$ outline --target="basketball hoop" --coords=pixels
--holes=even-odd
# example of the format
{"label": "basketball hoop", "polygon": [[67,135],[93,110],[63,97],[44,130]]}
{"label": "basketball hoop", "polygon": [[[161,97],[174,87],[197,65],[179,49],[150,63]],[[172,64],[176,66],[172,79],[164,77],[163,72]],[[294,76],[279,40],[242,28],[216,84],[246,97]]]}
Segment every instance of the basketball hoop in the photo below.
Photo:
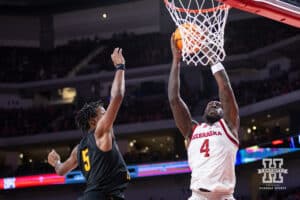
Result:
{"label": "basketball hoop", "polygon": [[[227,5],[215,0],[164,0],[167,9],[180,32],[183,46],[182,49],[182,53],[183,61],[189,64],[199,65],[197,64],[207,65],[210,63],[215,63],[221,61],[223,61],[226,55],[224,49],[224,30],[230,6]],[[185,28],[187,24],[193,24],[193,30]],[[198,49],[200,50],[191,53],[191,49]]]}

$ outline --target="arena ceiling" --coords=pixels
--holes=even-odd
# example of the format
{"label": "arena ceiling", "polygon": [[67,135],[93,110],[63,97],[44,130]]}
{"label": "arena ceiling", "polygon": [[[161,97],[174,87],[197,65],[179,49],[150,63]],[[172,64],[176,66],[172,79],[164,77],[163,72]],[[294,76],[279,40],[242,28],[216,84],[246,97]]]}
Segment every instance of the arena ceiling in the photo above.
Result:
{"label": "arena ceiling", "polygon": [[0,15],[45,15],[55,13],[63,12],[72,10],[89,8],[96,7],[107,6],[115,4],[128,3],[126,2],[138,1],[136,0],[0,0]]}

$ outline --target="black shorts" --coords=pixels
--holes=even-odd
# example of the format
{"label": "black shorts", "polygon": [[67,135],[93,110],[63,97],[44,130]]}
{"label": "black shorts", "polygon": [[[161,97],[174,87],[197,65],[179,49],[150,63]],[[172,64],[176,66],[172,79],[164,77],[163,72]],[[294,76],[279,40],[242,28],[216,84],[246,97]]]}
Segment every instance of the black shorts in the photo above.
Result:
{"label": "black shorts", "polygon": [[77,200],[125,200],[124,195],[125,194],[121,193],[117,195],[105,195],[104,193],[96,191],[92,191],[84,193],[84,195]]}

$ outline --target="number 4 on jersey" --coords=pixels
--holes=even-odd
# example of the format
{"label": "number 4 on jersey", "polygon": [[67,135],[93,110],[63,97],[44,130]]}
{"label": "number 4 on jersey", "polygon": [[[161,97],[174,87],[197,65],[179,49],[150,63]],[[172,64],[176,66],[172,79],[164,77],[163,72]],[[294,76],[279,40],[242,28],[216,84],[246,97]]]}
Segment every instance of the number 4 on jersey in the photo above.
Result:
{"label": "number 4 on jersey", "polygon": [[209,139],[205,139],[200,149],[200,153],[205,153],[204,156],[205,157],[209,157]]}

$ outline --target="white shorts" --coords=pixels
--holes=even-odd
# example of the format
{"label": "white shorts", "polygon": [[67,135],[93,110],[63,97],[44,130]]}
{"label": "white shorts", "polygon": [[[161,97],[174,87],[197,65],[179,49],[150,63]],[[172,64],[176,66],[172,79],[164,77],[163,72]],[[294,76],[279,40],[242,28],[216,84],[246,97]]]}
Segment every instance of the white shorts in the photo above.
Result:
{"label": "white shorts", "polygon": [[235,200],[232,194],[226,194],[228,195],[224,194],[209,192],[203,192],[199,191],[199,192],[192,191],[192,195],[191,196],[188,200]]}

